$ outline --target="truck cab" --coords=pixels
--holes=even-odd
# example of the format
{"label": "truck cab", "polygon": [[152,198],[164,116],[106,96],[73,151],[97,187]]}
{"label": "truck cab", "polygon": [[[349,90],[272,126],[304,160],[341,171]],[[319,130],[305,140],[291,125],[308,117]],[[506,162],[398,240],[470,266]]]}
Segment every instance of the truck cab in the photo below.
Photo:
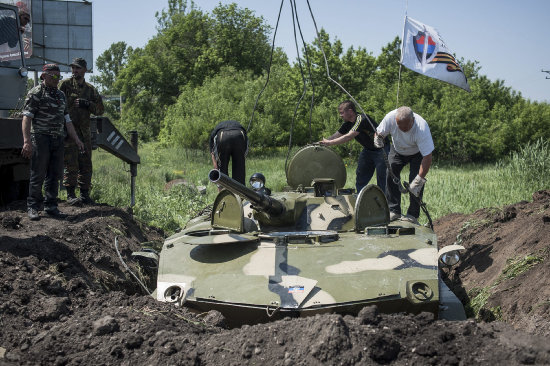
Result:
{"label": "truck cab", "polygon": [[[6,111],[17,108],[18,104],[25,93],[27,80],[27,70],[25,66],[24,49],[23,39],[19,30],[21,26],[17,7],[15,6],[0,4],[0,21],[3,25],[0,28],[0,40],[5,42],[0,45],[0,79],[2,86],[0,89],[0,110]],[[14,44],[13,39],[20,39]]]}
{"label": "truck cab", "polygon": [[21,127],[21,116],[17,116],[15,112],[23,106],[27,83],[27,69],[25,63],[23,39],[20,30],[21,25],[19,17],[18,7],[0,3],[0,43],[0,70],[0,122],[0,182],[0,205],[15,199],[21,199],[26,197],[29,177],[29,163],[27,159],[22,158],[20,153],[23,143]]}

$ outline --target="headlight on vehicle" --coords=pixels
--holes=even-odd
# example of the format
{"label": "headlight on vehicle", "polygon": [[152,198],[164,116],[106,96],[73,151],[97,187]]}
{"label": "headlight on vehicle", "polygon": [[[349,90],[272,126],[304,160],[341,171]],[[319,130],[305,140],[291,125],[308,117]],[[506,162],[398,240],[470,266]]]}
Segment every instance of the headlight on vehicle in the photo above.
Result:
{"label": "headlight on vehicle", "polygon": [[438,253],[438,256],[440,263],[446,266],[453,266],[457,264],[460,260],[460,252],[466,250],[463,246],[455,244],[447,246],[440,249]]}
{"label": "headlight on vehicle", "polygon": [[175,285],[168,287],[164,292],[164,301],[168,302],[169,303],[173,303],[179,301],[179,299],[183,297],[184,293],[184,289],[179,286]]}
{"label": "headlight on vehicle", "polygon": [[456,265],[460,260],[460,255],[458,251],[450,251],[440,256],[440,259],[441,263],[445,265],[450,267]]}
{"label": "headlight on vehicle", "polygon": [[18,71],[19,75],[22,77],[27,77],[28,75],[28,71],[26,67],[20,67]]}

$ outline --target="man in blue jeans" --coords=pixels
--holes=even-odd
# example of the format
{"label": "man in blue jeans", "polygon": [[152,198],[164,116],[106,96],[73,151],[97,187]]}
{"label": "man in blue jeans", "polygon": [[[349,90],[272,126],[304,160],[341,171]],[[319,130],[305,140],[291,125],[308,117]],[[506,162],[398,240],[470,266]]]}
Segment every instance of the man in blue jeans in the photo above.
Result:
{"label": "man in blue jeans", "polygon": [[360,154],[358,159],[356,173],[356,190],[358,194],[364,186],[368,184],[374,173],[375,169],[377,174],[377,184],[385,193],[386,181],[386,168],[383,155],[385,148],[386,155],[389,150],[389,140],[387,140],[386,146],[382,148],[375,147],[373,141],[377,125],[373,118],[365,114],[357,114],[355,104],[351,100],[347,100],[339,104],[338,109],[340,116],[344,121],[338,131],[328,138],[318,142],[321,144],[327,146],[342,144],[354,139],[362,145],[363,149]]}
{"label": "man in blue jeans", "polygon": [[[64,93],[58,89],[58,83],[61,78],[59,67],[55,64],[45,64],[43,68],[43,72],[40,77],[43,82],[30,90],[25,101],[22,124],[23,143],[22,156],[31,159],[29,194],[27,201],[28,217],[34,221],[40,219],[39,211],[43,202],[45,212],[50,216],[57,218],[63,218],[67,216],[59,211],[57,201],[59,181],[63,173],[63,165],[65,130],[74,141],[81,152],[85,147],[78,137],[70,118]],[[46,198],[43,198],[42,189],[43,184]]]}

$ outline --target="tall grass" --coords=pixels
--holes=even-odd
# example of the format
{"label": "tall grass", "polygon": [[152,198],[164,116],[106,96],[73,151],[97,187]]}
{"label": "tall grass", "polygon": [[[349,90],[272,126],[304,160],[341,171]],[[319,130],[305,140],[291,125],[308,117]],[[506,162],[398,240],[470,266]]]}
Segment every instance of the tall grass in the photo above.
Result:
{"label": "tall grass", "polygon": [[[132,210],[137,218],[150,225],[162,228],[169,233],[173,232],[186,223],[195,213],[212,201],[216,194],[217,188],[211,185],[207,185],[207,175],[210,168],[208,164],[209,156],[199,151],[194,151],[172,148],[162,148],[159,144],[151,143],[140,147],[139,153],[141,161],[136,179],[136,203]],[[119,207],[127,207],[130,203],[130,177],[128,165],[106,152],[98,149],[93,155],[94,172],[93,179],[92,197],[97,201]],[[174,179],[185,179],[189,184],[177,185],[165,190],[166,183]],[[195,186],[207,186],[206,194],[200,194]]]}
{"label": "tall grass", "polygon": [[[550,188],[548,181],[550,174],[550,151],[548,142],[540,140],[494,164],[462,164],[441,163],[433,165],[427,177],[424,200],[433,219],[455,212],[467,214],[484,207],[495,207],[531,199],[533,192]],[[210,156],[205,152],[162,146],[155,142],[140,147],[139,153],[141,160],[136,181],[136,203],[133,210],[136,217],[146,223],[163,229],[169,234],[181,227],[202,208],[213,201],[217,193],[217,188],[208,182],[208,173],[212,167]],[[92,196],[97,201],[120,207],[128,206],[130,202],[130,179],[128,166],[106,152],[99,150],[93,154],[94,170]],[[261,172],[267,177],[267,186],[275,191],[282,190],[286,184],[285,167],[286,151],[264,153],[252,151],[247,160],[247,174]],[[355,160],[346,157],[345,162],[348,175],[346,187],[355,187]],[[177,178],[186,180],[190,185],[178,185],[165,190],[166,182]],[[408,196],[402,195],[402,206],[404,213],[409,205]],[[206,186],[206,194],[200,194],[193,186]],[[402,180],[409,176],[406,168],[402,173]],[[374,176],[370,183],[377,183]]]}
{"label": "tall grass", "polygon": [[534,143],[529,144],[521,148],[519,152],[512,152],[508,168],[513,176],[522,177],[519,183],[529,186],[544,186],[545,182],[548,187],[548,173],[550,170],[550,142],[541,138]]}
{"label": "tall grass", "polygon": [[547,142],[539,140],[536,142],[525,146],[517,152],[512,152],[509,157],[501,160],[494,164],[441,165],[430,170],[425,196],[425,200],[432,216],[437,218],[452,212],[469,213],[484,207],[496,207],[525,200],[531,200],[534,191],[550,188],[548,177],[550,173],[550,150]]}

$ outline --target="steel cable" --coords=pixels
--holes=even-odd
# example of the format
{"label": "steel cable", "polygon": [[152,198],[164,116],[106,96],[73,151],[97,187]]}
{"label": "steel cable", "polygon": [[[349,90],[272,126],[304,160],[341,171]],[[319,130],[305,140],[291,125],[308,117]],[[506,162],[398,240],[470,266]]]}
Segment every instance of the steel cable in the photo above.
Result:
{"label": "steel cable", "polygon": [[255,111],[258,103],[259,99],[266,87],[269,82],[270,74],[273,58],[274,48],[276,35],[279,23],[281,13],[284,0],[281,0],[281,2],[279,12],[275,29],[273,37],[269,64],[268,69],[266,82],[258,95],[255,102],[252,113],[247,129],[247,133],[249,133],[251,129]]}
{"label": "steel cable", "polygon": [[[371,126],[371,128],[376,132],[374,125],[361,106],[349,92],[341,85],[335,80],[331,77],[327,59],[321,41],[320,35],[318,31],[317,25],[310,5],[309,0],[307,0],[308,7],[313,21],[317,36],[320,48],[324,58],[326,69],[328,79],[337,85],[345,94],[349,96],[352,101],[358,106],[362,114],[367,115],[367,120]],[[395,184],[397,184],[401,193],[407,193],[408,191],[401,183],[398,177],[392,171],[388,161],[386,152],[383,149],[382,151],[387,170]]]}
{"label": "steel cable", "polygon": [[125,268],[137,281],[141,286],[147,293],[148,295],[152,295],[152,294],[145,285],[131,270],[125,262],[122,257],[119,251],[118,246],[118,238],[119,237],[115,236],[115,249],[119,258],[121,262]]}

